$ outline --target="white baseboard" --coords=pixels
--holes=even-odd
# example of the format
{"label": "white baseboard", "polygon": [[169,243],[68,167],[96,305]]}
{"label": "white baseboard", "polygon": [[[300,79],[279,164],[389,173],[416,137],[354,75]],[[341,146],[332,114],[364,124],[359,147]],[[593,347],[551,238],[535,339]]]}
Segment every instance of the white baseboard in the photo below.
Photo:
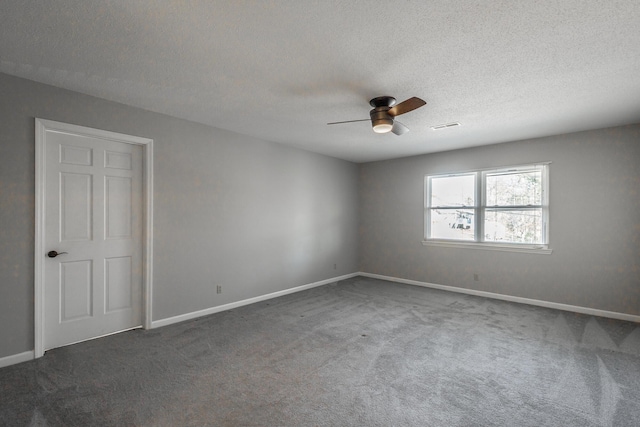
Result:
{"label": "white baseboard", "polygon": [[176,316],[151,322],[151,328],[155,328],[169,325],[224,311],[274,298],[328,284],[358,276],[361,274],[357,272],[320,281],[259,296],[235,302],[209,308]]}
{"label": "white baseboard", "polygon": [[357,275],[406,284],[472,295],[501,300],[543,307],[578,313],[633,322],[640,323],[640,316],[624,313],[615,312],[565,304],[501,294],[451,286],[434,284],[430,283],[375,274],[361,272]]}
{"label": "white baseboard", "polygon": [[36,357],[34,351],[28,351],[21,353],[12,355],[0,358],[0,368],[32,360]]}
{"label": "white baseboard", "polygon": [[[151,322],[152,329],[173,324],[259,302],[347,279],[360,276],[400,283],[489,298],[572,312],[615,319],[640,323],[640,316],[591,308],[520,297],[462,288],[388,276],[363,272],[357,272],[320,281],[227,304]],[[32,360],[36,357],[33,350],[0,358],[0,368]]]}

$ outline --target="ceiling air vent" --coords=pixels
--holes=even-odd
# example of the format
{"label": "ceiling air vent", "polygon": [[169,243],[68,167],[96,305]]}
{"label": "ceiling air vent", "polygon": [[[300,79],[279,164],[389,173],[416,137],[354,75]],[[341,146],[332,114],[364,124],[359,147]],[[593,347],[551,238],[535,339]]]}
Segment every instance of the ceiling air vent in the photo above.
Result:
{"label": "ceiling air vent", "polygon": [[456,127],[462,125],[458,122],[453,122],[451,123],[444,124],[433,126],[430,128],[433,130],[440,130],[449,128],[454,127]]}

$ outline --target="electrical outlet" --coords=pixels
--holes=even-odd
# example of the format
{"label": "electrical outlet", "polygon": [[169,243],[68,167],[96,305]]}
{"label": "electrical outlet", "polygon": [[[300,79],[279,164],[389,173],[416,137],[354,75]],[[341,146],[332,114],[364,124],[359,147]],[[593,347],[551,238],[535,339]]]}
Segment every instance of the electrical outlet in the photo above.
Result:
{"label": "electrical outlet", "polygon": [[474,281],[479,281],[479,275],[476,273],[474,273],[473,276],[474,277]]}
{"label": "electrical outlet", "polygon": [[222,292],[222,287],[221,285],[217,285],[217,286],[216,290],[217,294],[221,294]]}

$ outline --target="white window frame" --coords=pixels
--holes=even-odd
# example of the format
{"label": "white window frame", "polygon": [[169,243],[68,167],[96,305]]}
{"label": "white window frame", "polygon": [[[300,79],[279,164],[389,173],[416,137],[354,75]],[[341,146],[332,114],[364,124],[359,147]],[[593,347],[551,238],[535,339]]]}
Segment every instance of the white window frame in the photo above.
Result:
{"label": "white window frame", "polygon": [[[542,254],[549,254],[553,251],[549,247],[549,162],[539,162],[531,164],[440,174],[427,174],[424,178],[424,234],[422,244],[426,246],[433,246],[467,248],[516,252],[526,252]],[[430,237],[430,214],[432,209],[431,202],[431,182],[433,178],[452,177],[474,175],[475,206],[464,206],[464,209],[474,210],[474,241],[451,239],[438,239]],[[535,244],[496,242],[484,241],[484,220],[486,212],[500,210],[525,210],[528,209],[541,209],[542,215],[542,242]],[[541,205],[503,206],[486,206],[486,178],[491,175],[503,173],[532,171],[537,170],[541,171],[542,181],[542,194]]]}

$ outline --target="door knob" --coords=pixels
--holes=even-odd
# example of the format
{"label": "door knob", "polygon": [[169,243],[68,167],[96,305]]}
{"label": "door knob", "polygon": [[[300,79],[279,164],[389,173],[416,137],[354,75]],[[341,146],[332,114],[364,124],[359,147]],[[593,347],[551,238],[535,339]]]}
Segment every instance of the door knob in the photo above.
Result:
{"label": "door knob", "polygon": [[54,258],[59,255],[66,254],[68,253],[66,252],[58,252],[54,250],[47,252],[47,256],[51,258]]}

